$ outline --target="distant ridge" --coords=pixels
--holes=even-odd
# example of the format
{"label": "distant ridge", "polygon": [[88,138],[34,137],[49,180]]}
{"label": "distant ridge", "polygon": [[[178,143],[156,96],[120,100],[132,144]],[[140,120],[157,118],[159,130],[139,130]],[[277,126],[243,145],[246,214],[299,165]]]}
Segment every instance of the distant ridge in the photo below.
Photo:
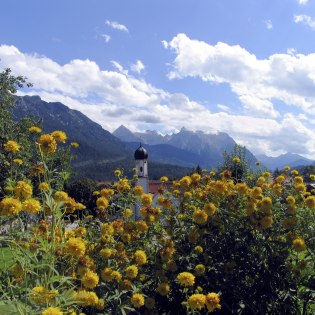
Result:
{"label": "distant ridge", "polygon": [[265,166],[269,169],[273,171],[277,169],[283,169],[284,166],[296,167],[300,166],[313,164],[315,161],[303,157],[303,156],[296,154],[291,153],[287,153],[281,155],[277,157],[271,157],[264,155],[257,155],[258,160]]}
{"label": "distant ridge", "polygon": [[[184,166],[198,165],[204,168],[208,169],[217,167],[223,160],[223,151],[231,152],[233,149],[236,143],[228,134],[221,132],[210,134],[199,131],[191,131],[183,127],[178,133],[164,136],[159,134],[155,131],[150,131],[133,133],[124,126],[121,126],[113,132],[119,139],[127,143],[129,147],[133,148],[135,144],[129,139],[134,139],[135,136],[139,137],[147,145],[153,159],[157,161],[163,161],[166,163],[175,163]],[[254,165],[257,160],[253,154],[247,149],[247,157],[251,165]]]}

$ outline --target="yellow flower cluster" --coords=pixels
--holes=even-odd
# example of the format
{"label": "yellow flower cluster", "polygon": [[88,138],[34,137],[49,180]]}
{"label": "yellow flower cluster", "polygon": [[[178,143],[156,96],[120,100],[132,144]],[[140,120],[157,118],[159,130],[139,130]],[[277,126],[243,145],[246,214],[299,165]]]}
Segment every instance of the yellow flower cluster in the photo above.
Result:
{"label": "yellow flower cluster", "polygon": [[216,310],[216,309],[220,310],[221,308],[219,295],[217,293],[211,292],[213,293],[208,293],[207,295],[201,294],[199,293],[191,295],[188,299],[188,304],[191,309],[196,310],[201,310],[205,307],[207,308],[208,312],[212,312]]}
{"label": "yellow flower cluster", "polygon": [[16,141],[10,140],[8,141],[4,144],[4,149],[5,151],[10,153],[14,153],[20,150],[20,146]]}
{"label": "yellow flower cluster", "polygon": [[58,290],[50,290],[42,286],[37,286],[32,289],[32,293],[31,298],[36,304],[46,304],[50,302],[54,301],[55,297],[59,294]]}

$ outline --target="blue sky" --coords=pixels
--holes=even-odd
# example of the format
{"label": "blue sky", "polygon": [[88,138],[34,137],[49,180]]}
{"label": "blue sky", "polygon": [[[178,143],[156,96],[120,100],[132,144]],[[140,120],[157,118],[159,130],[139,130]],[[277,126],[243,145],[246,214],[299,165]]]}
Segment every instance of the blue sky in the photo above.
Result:
{"label": "blue sky", "polygon": [[315,159],[315,0],[186,0],[182,1],[118,0],[65,0],[47,1],[34,0],[4,1],[1,6],[2,14],[0,21],[0,69],[10,67],[15,75],[25,75],[35,86],[20,93],[39,95],[46,101],[59,101],[72,108],[80,111],[110,131],[123,124],[133,130],[156,130],[162,133],[177,132],[181,127],[208,132],[225,132],[257,154],[277,155],[287,152],[297,153]]}

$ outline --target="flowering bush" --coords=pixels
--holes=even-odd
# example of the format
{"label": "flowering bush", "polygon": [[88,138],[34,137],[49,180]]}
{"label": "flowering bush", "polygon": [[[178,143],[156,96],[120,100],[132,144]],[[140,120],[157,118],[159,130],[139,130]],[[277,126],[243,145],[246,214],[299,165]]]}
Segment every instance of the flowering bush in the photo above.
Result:
{"label": "flowering bush", "polygon": [[[54,171],[49,168],[58,150],[58,142],[66,142],[66,135],[59,131],[48,135],[38,135],[36,149],[41,157],[41,170],[31,178],[19,180],[15,169],[9,170],[11,187],[0,202],[0,215],[10,219],[11,227],[1,238],[2,246],[10,246],[13,262],[1,267],[0,301],[0,313],[11,312],[22,314],[155,314],[205,314],[209,312],[221,312],[227,314],[291,314],[310,311],[314,300],[314,219],[315,197],[306,191],[303,178],[287,169],[275,179],[267,172],[258,173],[255,185],[233,180],[231,171],[223,171],[220,177],[213,172],[185,176],[169,186],[167,178],[163,177],[158,195],[154,197],[145,193],[137,184],[137,176],[130,180],[124,177],[121,170],[116,171],[117,180],[112,186],[96,191],[96,216],[90,216],[83,206],[54,185]],[[65,217],[78,211],[82,214],[72,227],[67,227]],[[18,152],[7,148],[23,148],[11,142],[2,148],[12,155]]]}
{"label": "flowering bush", "polygon": [[[115,170],[116,181],[113,185],[94,192],[95,206],[92,217],[86,207],[62,190],[66,172],[61,161],[70,160],[66,145],[67,135],[60,130],[44,135],[38,126],[21,126],[21,137],[15,137],[13,132],[4,135],[2,120],[0,118],[0,147],[1,175],[0,219],[2,223],[0,237],[1,251],[10,257],[0,260],[0,314],[74,315],[79,314],[202,314],[219,312],[227,314],[311,314],[314,310],[315,196],[308,192],[302,176],[286,167],[275,179],[267,172],[249,173],[240,149],[236,148],[219,172],[202,172],[183,177],[170,185],[166,176],[162,177],[158,196],[147,194],[137,183],[137,175],[130,179],[124,177],[122,170]],[[6,105],[10,99],[0,85],[0,105]],[[7,72],[0,74],[13,82],[10,91],[15,92],[14,78]],[[69,216],[78,218],[73,224],[66,224]],[[15,83],[20,87],[25,80],[21,78]],[[78,143],[71,143],[70,147],[76,148]],[[30,139],[36,140],[32,146]],[[313,173],[309,179],[315,180]]]}

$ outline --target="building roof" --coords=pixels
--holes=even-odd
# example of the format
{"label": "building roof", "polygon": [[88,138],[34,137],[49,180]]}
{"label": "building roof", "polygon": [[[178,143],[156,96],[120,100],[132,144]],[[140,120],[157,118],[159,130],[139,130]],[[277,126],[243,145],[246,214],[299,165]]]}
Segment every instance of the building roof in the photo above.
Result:
{"label": "building roof", "polygon": [[135,160],[143,160],[148,158],[148,154],[146,149],[140,144],[139,148],[135,151],[134,156]]}

